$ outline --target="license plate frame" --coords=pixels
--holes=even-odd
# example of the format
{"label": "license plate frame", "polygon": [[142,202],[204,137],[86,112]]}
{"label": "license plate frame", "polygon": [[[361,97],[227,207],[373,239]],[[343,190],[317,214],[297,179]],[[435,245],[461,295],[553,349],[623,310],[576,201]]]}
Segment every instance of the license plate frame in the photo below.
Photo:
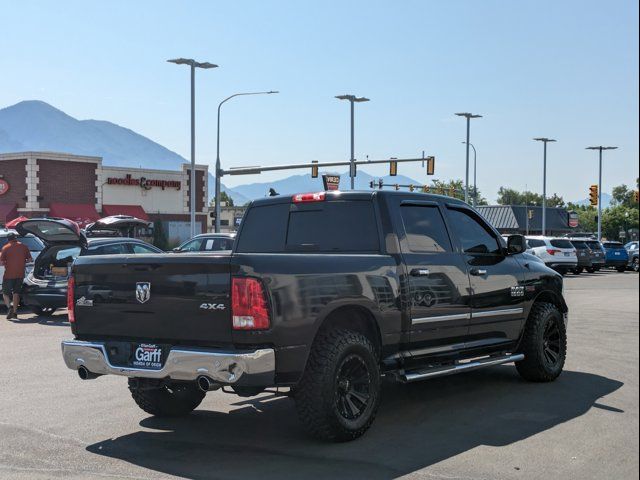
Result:
{"label": "license plate frame", "polygon": [[147,370],[158,370],[162,368],[166,359],[166,352],[167,350],[165,346],[149,342],[137,342],[131,344],[131,349],[128,364],[129,368],[133,368]]}

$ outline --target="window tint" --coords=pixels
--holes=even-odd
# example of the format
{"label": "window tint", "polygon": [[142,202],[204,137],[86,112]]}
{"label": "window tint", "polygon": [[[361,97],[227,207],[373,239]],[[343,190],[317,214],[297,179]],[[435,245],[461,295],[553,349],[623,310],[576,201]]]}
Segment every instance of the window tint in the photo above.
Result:
{"label": "window tint", "polygon": [[126,245],[120,243],[118,244],[112,244],[104,245],[97,247],[90,248],[85,255],[107,255],[124,254],[129,253],[127,250]]}
{"label": "window tint", "polygon": [[459,240],[465,253],[476,254],[497,254],[501,251],[498,242],[489,226],[480,220],[472,216],[467,212],[455,209],[449,209],[448,213],[451,227]]}
{"label": "window tint", "polygon": [[586,249],[588,248],[585,242],[579,241],[571,241],[571,243],[575,248],[580,249]]}
{"label": "window tint", "polygon": [[448,252],[452,250],[450,241],[440,212],[438,208],[434,206],[416,206],[404,205],[400,209],[409,248],[412,252]]}
{"label": "window tint", "polygon": [[619,242],[607,242],[602,245],[606,248],[613,248],[611,249],[623,248],[621,243]]}
{"label": "window tint", "polygon": [[250,208],[246,215],[241,232],[238,238],[237,252],[251,252],[264,253],[283,252],[287,230],[287,224],[290,204],[276,204],[272,205],[259,206]]}
{"label": "window tint", "polygon": [[134,254],[140,254],[159,253],[156,249],[149,246],[143,244],[133,243],[131,244],[130,245],[132,250]]}
{"label": "window tint", "polygon": [[553,239],[549,242],[553,247],[557,248],[570,249],[574,248],[574,247],[571,242],[571,241],[564,239]]}
{"label": "window tint", "polygon": [[202,239],[198,238],[199,239],[194,239],[187,242],[181,245],[179,248],[180,251],[192,252],[193,251],[199,251],[201,247],[202,241]]}
{"label": "window tint", "polygon": [[290,251],[349,252],[373,252],[379,250],[379,244],[376,219],[373,208],[373,203],[369,201],[333,201],[314,204],[295,206],[290,213],[286,242],[286,249]]}
{"label": "window tint", "polygon": [[600,250],[602,247],[600,243],[596,241],[589,241],[585,243],[593,250]]}
{"label": "window tint", "polygon": [[527,239],[527,242],[530,248],[545,247],[546,245],[544,241],[539,239]]}

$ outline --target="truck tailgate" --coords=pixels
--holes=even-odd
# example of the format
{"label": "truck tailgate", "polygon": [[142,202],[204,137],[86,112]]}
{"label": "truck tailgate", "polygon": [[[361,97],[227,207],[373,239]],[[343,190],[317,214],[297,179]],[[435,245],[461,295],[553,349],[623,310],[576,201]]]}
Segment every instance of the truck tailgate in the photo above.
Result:
{"label": "truck tailgate", "polygon": [[78,257],[73,268],[75,283],[75,318],[74,333],[79,338],[141,339],[160,343],[165,340],[172,343],[202,345],[231,344],[230,279],[230,255],[210,256],[182,254],[126,255]]}

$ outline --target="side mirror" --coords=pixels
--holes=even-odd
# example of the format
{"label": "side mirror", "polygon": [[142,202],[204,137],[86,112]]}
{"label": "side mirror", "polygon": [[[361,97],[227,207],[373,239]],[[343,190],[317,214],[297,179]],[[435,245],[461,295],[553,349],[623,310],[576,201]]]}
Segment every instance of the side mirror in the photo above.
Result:
{"label": "side mirror", "polygon": [[527,248],[526,238],[522,235],[510,235],[507,240],[507,251],[509,255],[519,254],[525,252]]}
{"label": "side mirror", "polygon": [[174,249],[173,247],[172,252],[177,253],[178,253],[182,250],[178,247],[175,248]]}

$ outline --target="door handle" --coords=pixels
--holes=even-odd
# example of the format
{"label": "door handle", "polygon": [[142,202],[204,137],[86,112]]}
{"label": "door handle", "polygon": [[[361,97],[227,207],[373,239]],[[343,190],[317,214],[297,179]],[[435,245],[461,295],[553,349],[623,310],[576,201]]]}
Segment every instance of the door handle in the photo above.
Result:
{"label": "door handle", "polygon": [[486,269],[482,269],[472,268],[469,273],[472,275],[477,276],[482,276],[487,275],[487,271]]}
{"label": "door handle", "polygon": [[410,275],[413,276],[428,276],[430,273],[429,269],[423,268],[415,268],[410,271]]}

